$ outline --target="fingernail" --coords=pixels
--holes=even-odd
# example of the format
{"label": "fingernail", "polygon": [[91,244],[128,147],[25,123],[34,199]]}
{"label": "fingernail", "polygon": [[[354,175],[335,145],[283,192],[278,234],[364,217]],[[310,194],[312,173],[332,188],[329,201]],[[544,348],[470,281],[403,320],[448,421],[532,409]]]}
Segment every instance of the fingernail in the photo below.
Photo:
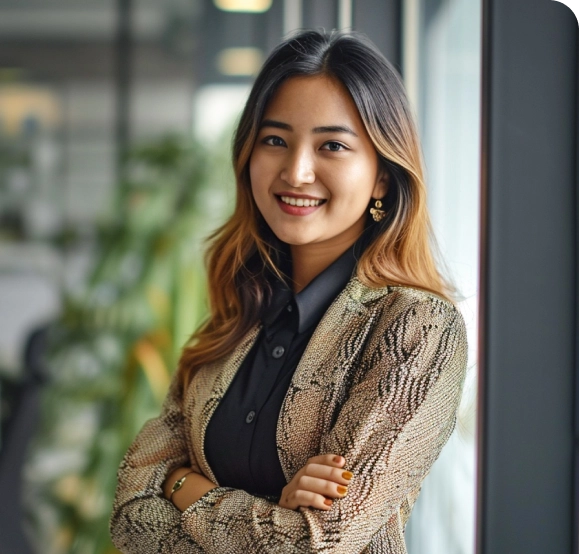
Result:
{"label": "fingernail", "polygon": [[344,495],[347,493],[347,487],[341,485],[337,487],[337,491],[339,494]]}
{"label": "fingernail", "polygon": [[343,459],[339,456],[334,456],[333,461],[336,463],[340,463],[342,460]]}
{"label": "fingernail", "polygon": [[347,480],[351,480],[354,474],[348,471],[344,471],[342,474],[342,477]]}
{"label": "fingernail", "polygon": [[333,502],[331,499],[325,499],[324,502],[325,505],[330,506],[334,503]]}

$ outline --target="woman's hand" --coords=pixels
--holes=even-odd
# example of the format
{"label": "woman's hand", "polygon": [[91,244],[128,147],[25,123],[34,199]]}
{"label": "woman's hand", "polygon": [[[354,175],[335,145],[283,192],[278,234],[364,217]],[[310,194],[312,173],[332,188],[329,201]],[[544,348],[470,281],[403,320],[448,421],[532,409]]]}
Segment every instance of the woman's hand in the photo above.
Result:
{"label": "woman's hand", "polygon": [[[196,502],[209,491],[217,486],[211,481],[204,476],[192,471],[191,467],[180,467],[171,472],[167,477],[163,485],[163,492],[166,499],[171,500],[176,507],[182,512],[186,510],[190,505]],[[171,491],[175,483],[184,476],[185,480],[180,488],[171,495]]]}
{"label": "woman's hand", "polygon": [[335,498],[342,498],[347,492],[347,486],[353,476],[351,472],[342,470],[346,462],[343,457],[330,454],[311,457],[304,467],[300,469],[283,489],[279,503],[282,507],[294,510],[301,506],[326,510],[330,509]]}

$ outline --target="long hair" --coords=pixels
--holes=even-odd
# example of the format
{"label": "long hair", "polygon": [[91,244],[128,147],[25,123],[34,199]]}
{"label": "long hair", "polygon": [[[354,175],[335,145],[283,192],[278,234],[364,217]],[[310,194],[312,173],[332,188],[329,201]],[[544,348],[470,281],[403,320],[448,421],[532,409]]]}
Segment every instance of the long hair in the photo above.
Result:
{"label": "long hair", "polygon": [[378,154],[380,162],[389,175],[389,189],[382,203],[387,216],[379,223],[372,222],[372,239],[357,264],[357,278],[367,286],[403,285],[429,291],[451,300],[454,288],[440,275],[432,251],[434,244],[427,208],[421,148],[417,131],[402,82],[397,72],[371,42],[359,34],[325,33],[309,30],[300,32],[280,44],[269,56],[255,81],[237,127],[233,143],[233,161],[237,190],[235,210],[228,221],[210,236],[206,257],[210,310],[209,318],[193,335],[181,355],[179,369],[182,384],[187,384],[197,369],[230,353],[259,318],[261,307],[270,300],[271,290],[268,278],[273,274],[283,279],[277,262],[280,245],[258,210],[252,195],[249,173],[249,160],[266,107],[282,83],[291,77],[325,75],[341,82],[349,92]]}

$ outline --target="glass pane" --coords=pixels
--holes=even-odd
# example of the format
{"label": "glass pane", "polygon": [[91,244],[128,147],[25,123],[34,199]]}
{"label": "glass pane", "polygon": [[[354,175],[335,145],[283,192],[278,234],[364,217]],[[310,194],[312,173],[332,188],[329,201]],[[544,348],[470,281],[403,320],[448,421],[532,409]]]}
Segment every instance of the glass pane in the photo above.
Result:
{"label": "glass pane", "polygon": [[[160,263],[155,268],[137,247],[168,201],[160,196],[174,185],[165,175],[148,174],[150,189],[163,185],[153,210],[142,204],[140,236],[118,234],[120,245],[102,238],[121,226],[119,171],[120,122],[126,122],[126,146],[161,140],[168,134],[189,138],[192,120],[194,25],[200,1],[113,0],[0,0],[0,487],[1,551],[27,553],[31,550],[48,554],[111,552],[107,527],[115,468],[119,460],[122,435],[131,428],[118,418],[117,400],[131,346],[126,333],[98,323],[87,333],[88,311],[72,327],[76,329],[67,338],[68,354],[40,379],[39,372],[46,370],[46,334],[72,306],[89,305],[87,292],[95,282],[95,268],[109,264],[97,295],[104,304],[112,298],[111,261],[127,284],[122,300],[140,287],[136,276],[149,274],[152,304],[163,309],[166,303],[162,288],[155,288],[165,277]],[[159,411],[154,399],[145,395],[132,416],[137,423]],[[120,7],[130,5],[128,41],[119,41]],[[127,311],[129,325],[147,316],[146,294],[139,293],[141,307]],[[135,204],[149,192],[145,190],[132,198]],[[110,259],[112,247],[124,258]],[[40,418],[39,388],[44,396]],[[28,446],[24,472],[21,461]],[[194,308],[182,317],[195,317]],[[43,436],[31,437],[41,427]]]}
{"label": "glass pane", "polygon": [[467,325],[469,345],[469,362],[463,400],[459,409],[455,431],[425,481],[406,530],[406,540],[410,554],[469,554],[474,551],[475,529],[476,373],[479,231],[480,46],[481,10],[480,2],[468,0],[407,0],[404,4],[404,78],[417,114],[425,159],[430,211],[441,254],[462,298],[459,304]]}
{"label": "glass pane", "polygon": [[[312,3],[291,0],[243,4],[243,10],[231,11],[231,3],[197,0],[0,0],[0,394],[0,455],[5,454],[2,431],[17,407],[10,393],[26,373],[23,347],[43,338],[32,334],[60,317],[75,299],[92,327],[71,334],[55,359],[60,361],[45,386],[44,422],[52,432],[38,440],[28,456],[25,474],[28,537],[33,549],[48,554],[102,554],[112,551],[107,528],[118,461],[144,420],[157,414],[174,356],[205,313],[200,238],[225,218],[234,202],[230,161],[230,134],[260,62],[289,30],[321,24],[327,29],[349,20],[344,10],[352,6],[372,12],[369,4],[326,0]],[[478,243],[478,177],[479,3],[465,0],[407,0],[405,6],[404,77],[417,112],[424,147],[433,221],[443,254],[465,298],[461,305],[468,327],[474,361]],[[474,534],[474,427],[475,369],[472,361],[456,431],[426,481],[406,530],[410,554],[471,553]],[[185,156],[187,162],[203,157],[204,164],[187,184],[200,182],[198,204],[171,218],[172,189],[191,178],[191,167],[181,159],[170,168],[160,166],[194,139],[198,142]],[[135,146],[148,145],[141,153],[140,189],[127,192],[119,171],[120,146]],[[118,40],[122,7],[130,6],[128,40]],[[13,509],[13,527],[22,537],[20,511]],[[165,249],[178,234],[183,240],[168,257]],[[101,233],[115,228],[123,229],[116,238]],[[140,209],[133,229],[130,209]],[[21,436],[17,448],[24,448],[30,436]],[[37,422],[28,420],[30,432]]]}

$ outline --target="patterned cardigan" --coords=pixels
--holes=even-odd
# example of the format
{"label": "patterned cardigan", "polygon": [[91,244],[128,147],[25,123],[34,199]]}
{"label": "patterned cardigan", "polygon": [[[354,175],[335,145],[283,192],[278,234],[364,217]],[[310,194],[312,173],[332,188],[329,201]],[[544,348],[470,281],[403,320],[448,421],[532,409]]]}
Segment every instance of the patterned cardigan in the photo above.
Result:
{"label": "patterned cardigan", "polygon": [[201,368],[184,394],[173,379],[160,416],[146,423],[127,452],[118,470],[118,483],[110,525],[113,542],[124,554],[269,554],[328,553],[405,554],[404,529],[423,480],[453,431],[464,381],[467,359],[466,333],[463,318],[451,303],[430,293],[406,287],[367,288],[354,276],[334,301],[318,325],[295,372],[281,408],[277,426],[277,445],[280,462],[288,482],[312,455],[338,453],[346,458],[346,468],[354,474],[345,497],[334,501],[331,510],[324,511],[311,508],[285,509],[271,499],[253,496],[242,490],[217,486],[182,513],[163,497],[161,486],[168,473],[178,466],[189,466],[217,483],[203,452],[205,430],[214,411],[260,331],[257,323],[230,356]]}

